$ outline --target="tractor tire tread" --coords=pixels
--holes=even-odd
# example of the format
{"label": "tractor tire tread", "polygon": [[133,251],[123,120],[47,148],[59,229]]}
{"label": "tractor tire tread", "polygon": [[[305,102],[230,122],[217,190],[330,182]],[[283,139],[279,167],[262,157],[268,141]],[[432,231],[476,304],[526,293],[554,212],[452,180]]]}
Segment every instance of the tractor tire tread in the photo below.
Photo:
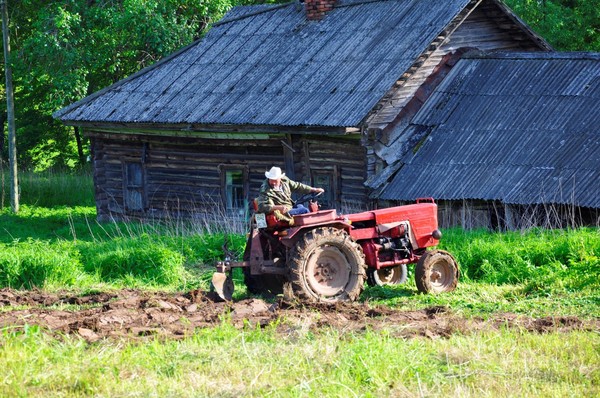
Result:
{"label": "tractor tire tread", "polygon": [[[292,291],[297,299],[308,302],[319,302],[354,301],[359,297],[364,288],[364,283],[367,277],[366,272],[365,257],[360,245],[356,242],[343,230],[330,227],[320,227],[306,232],[296,244],[292,250],[288,261],[289,267],[289,275],[288,279],[291,285]],[[321,297],[310,288],[306,280],[305,270],[306,260],[316,248],[324,244],[335,246],[345,253],[346,256],[352,256],[354,269],[351,272],[350,282],[344,287],[342,292],[332,297]]]}

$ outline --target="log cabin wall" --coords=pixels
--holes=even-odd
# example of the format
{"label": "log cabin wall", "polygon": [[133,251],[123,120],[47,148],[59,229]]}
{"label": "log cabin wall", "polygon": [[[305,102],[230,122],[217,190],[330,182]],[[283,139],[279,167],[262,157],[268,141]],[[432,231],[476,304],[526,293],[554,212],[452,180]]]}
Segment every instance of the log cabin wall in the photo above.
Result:
{"label": "log cabin wall", "polygon": [[[217,209],[228,211],[224,189],[226,170],[241,170],[244,176],[243,189],[246,204],[234,210],[243,218],[249,202],[257,197],[259,188],[264,180],[264,172],[274,165],[282,167],[292,179],[314,185],[327,185],[328,207],[363,207],[367,198],[364,185],[365,155],[359,139],[293,135],[264,135],[250,139],[211,140],[188,137],[167,137],[163,136],[98,132],[89,131],[94,165],[94,180],[98,219],[102,221],[135,218],[200,217]],[[293,164],[293,170],[286,166],[286,158]]]}
{"label": "log cabin wall", "polygon": [[568,205],[545,204],[517,205],[504,204],[498,201],[463,200],[465,201],[438,201],[438,221],[441,228],[448,228],[459,227],[469,230],[473,229],[506,230],[526,230],[539,227],[551,229],[558,228],[562,229],[577,228],[584,226],[597,226],[600,222],[600,213],[598,209]]}
{"label": "log cabin wall", "polygon": [[367,191],[364,185],[366,174],[366,150],[361,144],[358,136],[352,137],[299,136],[294,142],[294,168],[298,181],[316,186],[320,186],[326,189],[324,207],[335,208],[344,213],[357,209],[364,210],[367,205]]}
{"label": "log cabin wall", "polygon": [[[94,165],[94,181],[98,216],[100,220],[155,217],[161,218],[175,214],[180,215],[198,214],[213,211],[216,206],[223,209],[225,205],[222,201],[224,172],[231,169],[243,171],[245,179],[243,188],[247,199],[252,199],[257,196],[260,185],[264,179],[264,172],[274,165],[281,164],[283,160],[283,151],[280,137],[264,139],[240,140],[211,140],[181,137],[112,134],[87,132],[91,139]],[[126,204],[127,164],[139,165],[142,171],[143,191],[142,196],[143,208],[138,210]]]}

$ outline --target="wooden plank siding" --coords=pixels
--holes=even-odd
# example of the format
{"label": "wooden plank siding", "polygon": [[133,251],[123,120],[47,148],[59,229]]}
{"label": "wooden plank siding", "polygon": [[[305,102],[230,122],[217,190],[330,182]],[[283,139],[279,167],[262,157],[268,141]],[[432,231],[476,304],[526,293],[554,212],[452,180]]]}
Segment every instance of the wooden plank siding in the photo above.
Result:
{"label": "wooden plank siding", "polygon": [[486,51],[493,50],[540,51],[541,49],[528,39],[525,34],[514,25],[505,14],[500,12],[496,6],[490,2],[484,2],[467,16],[464,22],[453,32],[447,37],[440,38],[444,42],[434,51],[425,54],[426,58],[422,62],[420,66],[416,67],[413,73],[404,76],[380,103],[381,105],[378,111],[370,116],[367,123],[369,129],[383,129],[397,116],[399,112],[413,97],[417,90],[440,62],[445,55],[460,48],[468,47]]}
{"label": "wooden plank siding", "polygon": [[[283,150],[279,137],[261,140],[205,140],[186,137],[138,136],[129,136],[125,141],[122,134],[97,134],[86,132],[91,137],[95,173],[94,178],[99,219],[106,219],[112,217],[147,217],[151,215],[161,217],[169,213],[187,213],[204,212],[211,207],[224,205],[220,201],[222,187],[222,177],[221,172],[223,167],[237,167],[247,170],[248,197],[255,197],[259,187],[264,179],[264,171],[276,164],[280,164],[283,158]],[[123,192],[124,177],[123,164],[128,161],[143,163],[145,210],[143,215],[129,212],[124,203]]]}
{"label": "wooden plank siding", "polygon": [[[258,190],[264,179],[264,172],[274,165],[285,168],[285,146],[281,141],[287,142],[285,135],[271,135],[268,139],[252,140],[239,139],[235,140],[200,139],[188,137],[169,137],[157,135],[128,135],[89,131],[85,132],[91,138],[98,219],[102,220],[132,218],[165,217],[175,215],[203,214],[216,206],[224,207],[223,196],[223,170],[227,168],[239,168],[245,171],[244,191],[247,200],[252,200],[258,196]],[[331,175],[335,183],[335,206],[344,203],[356,206],[367,201],[367,193],[363,184],[365,171],[365,155],[358,136],[350,139],[342,138],[292,135],[291,144],[294,169],[291,174],[298,181],[313,185],[312,176],[314,172]],[[124,165],[131,162],[140,164],[143,171],[143,211],[134,211],[127,208]]]}
{"label": "wooden plank siding", "polygon": [[367,190],[364,184],[366,176],[366,155],[365,148],[361,144],[358,136],[350,138],[316,137],[299,137],[294,143],[294,152],[300,156],[295,156],[295,169],[296,175],[300,175],[304,183],[315,184],[311,177],[314,171],[332,174],[333,181],[334,207],[345,213],[347,208],[359,208],[364,209],[367,205]]}

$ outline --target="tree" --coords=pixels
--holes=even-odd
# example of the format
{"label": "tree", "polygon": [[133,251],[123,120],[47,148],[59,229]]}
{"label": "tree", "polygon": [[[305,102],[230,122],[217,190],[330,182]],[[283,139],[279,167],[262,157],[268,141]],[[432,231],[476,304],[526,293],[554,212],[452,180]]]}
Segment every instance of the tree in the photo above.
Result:
{"label": "tree", "polygon": [[18,178],[17,170],[16,139],[14,112],[14,106],[12,72],[9,32],[8,10],[7,5],[5,0],[0,0],[1,15],[2,21],[3,50],[5,65],[5,79],[6,83],[5,87],[7,102],[8,135],[9,139],[9,152],[10,186],[11,208],[14,213],[18,213],[19,209]]}
{"label": "tree", "polygon": [[510,7],[529,25],[539,34],[543,37],[558,51],[589,51],[600,52],[600,0],[505,0],[506,4]]}
{"label": "tree", "polygon": [[76,129],[64,126],[51,117],[53,112],[133,73],[199,38],[212,21],[219,19],[232,5],[231,0],[61,0],[23,0],[13,9],[11,29],[13,33],[15,53],[14,72],[17,95],[15,105],[17,112],[20,161],[23,165],[39,170],[54,167],[74,167],[85,160],[85,144]]}

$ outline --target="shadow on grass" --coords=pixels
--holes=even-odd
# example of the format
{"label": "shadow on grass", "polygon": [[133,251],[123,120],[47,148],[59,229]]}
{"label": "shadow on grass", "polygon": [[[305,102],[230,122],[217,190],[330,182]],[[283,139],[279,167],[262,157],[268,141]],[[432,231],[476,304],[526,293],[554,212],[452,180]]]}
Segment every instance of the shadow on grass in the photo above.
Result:
{"label": "shadow on grass", "polygon": [[385,300],[397,298],[410,298],[415,296],[419,294],[415,287],[411,286],[407,284],[395,286],[370,286],[366,287],[361,296],[359,301],[376,300]]}

